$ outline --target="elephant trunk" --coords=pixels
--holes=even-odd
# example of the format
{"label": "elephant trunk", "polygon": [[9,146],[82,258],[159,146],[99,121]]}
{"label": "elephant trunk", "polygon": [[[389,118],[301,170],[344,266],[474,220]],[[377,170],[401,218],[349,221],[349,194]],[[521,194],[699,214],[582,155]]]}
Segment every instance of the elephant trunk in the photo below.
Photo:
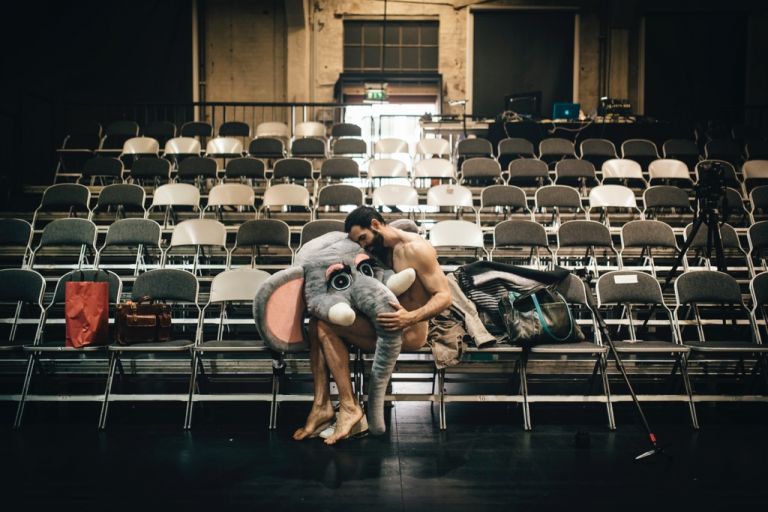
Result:
{"label": "elephant trunk", "polygon": [[[370,434],[381,435],[386,431],[384,416],[384,401],[387,385],[394,369],[396,361],[401,351],[402,343],[401,331],[386,331],[375,320],[379,313],[395,311],[388,302],[397,302],[394,294],[379,282],[372,278],[361,278],[352,291],[353,302],[361,312],[370,318],[376,332],[377,337],[370,379],[368,385],[368,397],[367,416]],[[372,286],[368,283],[359,282],[369,280],[376,282],[377,286]]]}

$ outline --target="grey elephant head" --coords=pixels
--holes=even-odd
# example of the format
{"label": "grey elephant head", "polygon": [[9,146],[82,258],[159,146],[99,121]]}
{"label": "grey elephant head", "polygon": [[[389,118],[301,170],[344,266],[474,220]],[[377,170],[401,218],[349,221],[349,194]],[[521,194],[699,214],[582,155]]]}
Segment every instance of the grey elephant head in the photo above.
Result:
{"label": "grey elephant head", "polygon": [[280,352],[294,352],[306,350],[308,346],[303,330],[305,312],[319,319],[336,325],[349,326],[354,322],[358,312],[369,318],[375,330],[377,338],[368,393],[368,422],[371,433],[380,434],[384,432],[383,404],[386,387],[402,345],[401,331],[386,331],[375,320],[379,313],[395,311],[389,302],[397,302],[396,296],[405,291],[415,281],[415,272],[410,268],[397,273],[384,268],[342,232],[333,232],[321,236],[304,245],[297,255],[294,265],[273,275],[260,288],[254,301],[254,315],[261,338],[273,349]]}

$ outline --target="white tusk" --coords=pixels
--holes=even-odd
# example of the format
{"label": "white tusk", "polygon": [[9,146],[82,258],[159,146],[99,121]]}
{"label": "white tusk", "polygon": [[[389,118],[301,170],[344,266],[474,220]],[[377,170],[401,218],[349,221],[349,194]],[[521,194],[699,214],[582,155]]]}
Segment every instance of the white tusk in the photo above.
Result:
{"label": "white tusk", "polygon": [[340,302],[333,305],[329,310],[328,316],[331,323],[342,326],[349,326],[354,323],[356,316],[354,310],[346,303]]}
{"label": "white tusk", "polygon": [[398,296],[405,292],[414,283],[416,276],[414,268],[407,268],[393,275],[387,280],[386,286],[393,292],[395,296]]}

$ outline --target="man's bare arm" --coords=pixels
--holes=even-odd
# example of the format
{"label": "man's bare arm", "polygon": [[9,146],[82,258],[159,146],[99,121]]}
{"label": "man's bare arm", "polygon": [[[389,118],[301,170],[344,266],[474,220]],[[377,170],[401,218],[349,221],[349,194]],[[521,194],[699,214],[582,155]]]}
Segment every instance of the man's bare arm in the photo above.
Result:
{"label": "man's bare arm", "polygon": [[420,244],[409,243],[404,249],[403,259],[408,262],[408,266],[414,269],[420,281],[430,296],[429,300],[422,306],[412,311],[406,311],[402,306],[396,305],[397,311],[393,313],[385,313],[378,315],[377,320],[387,329],[401,329],[433,317],[450,306],[452,299],[447,279],[439,265],[435,250],[428,243]]}

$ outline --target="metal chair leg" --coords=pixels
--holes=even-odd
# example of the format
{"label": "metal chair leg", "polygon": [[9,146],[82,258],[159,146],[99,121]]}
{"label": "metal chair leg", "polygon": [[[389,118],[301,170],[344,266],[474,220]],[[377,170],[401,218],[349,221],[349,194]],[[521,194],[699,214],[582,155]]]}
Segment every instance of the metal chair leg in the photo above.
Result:
{"label": "metal chair leg", "polygon": [[277,427],[277,411],[279,406],[277,396],[279,393],[280,380],[285,368],[282,362],[277,362],[273,361],[272,388],[272,396],[270,404],[269,423],[269,429],[274,431]]}
{"label": "metal chair leg", "polygon": [[521,356],[520,365],[520,386],[523,398],[523,415],[524,429],[528,431],[532,430],[530,412],[530,408],[528,400],[527,366],[528,357],[524,350]]}
{"label": "metal chair leg", "polygon": [[699,425],[695,405],[692,386],[689,377],[687,367],[687,360],[685,355],[681,355],[678,361],[680,366],[680,371],[684,386],[689,399],[688,402],[692,425],[695,430],[699,430]]}
{"label": "metal chair leg", "polygon": [[600,355],[600,371],[604,394],[606,398],[606,411],[608,418],[609,430],[616,430],[616,425],[614,412],[612,404],[608,375],[607,374],[607,362],[604,355]]}
{"label": "metal chair leg", "polygon": [[447,428],[446,410],[445,399],[446,390],[445,389],[445,368],[438,370],[439,401],[439,422],[440,430],[446,430]]}
{"label": "metal chair leg", "polygon": [[21,426],[22,419],[26,401],[26,397],[30,386],[32,376],[34,372],[34,368],[36,361],[36,356],[33,352],[29,357],[25,378],[22,389],[13,426],[14,429],[19,429]]}
{"label": "metal chair leg", "polygon": [[115,372],[118,362],[118,357],[117,352],[112,352],[110,356],[109,370],[100,416],[98,427],[100,431],[105,429],[111,390]]}
{"label": "metal chair leg", "polygon": [[198,363],[201,364],[198,352],[194,352],[192,357],[191,368],[191,372],[189,384],[188,400],[187,400],[184,424],[184,429],[188,431],[191,427],[192,416],[194,401],[194,393],[196,385]]}

